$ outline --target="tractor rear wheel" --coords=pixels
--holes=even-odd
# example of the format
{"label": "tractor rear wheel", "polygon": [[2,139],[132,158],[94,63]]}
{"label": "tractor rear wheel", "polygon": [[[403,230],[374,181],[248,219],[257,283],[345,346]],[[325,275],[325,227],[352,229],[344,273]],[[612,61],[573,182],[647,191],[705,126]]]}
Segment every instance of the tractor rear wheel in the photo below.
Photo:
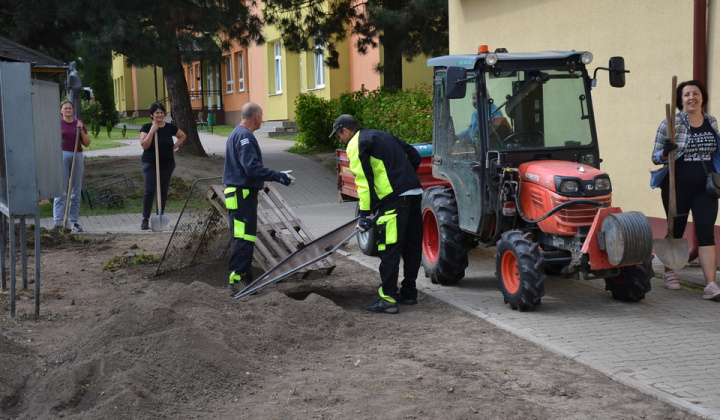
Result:
{"label": "tractor rear wheel", "polygon": [[468,253],[470,246],[467,236],[459,227],[457,205],[452,189],[442,186],[430,187],[423,192],[422,205],[423,229],[422,263],[426,273],[426,277],[430,278],[432,283],[447,285],[456,283],[465,276],[465,270],[468,265]]}
{"label": "tractor rear wheel", "polygon": [[505,302],[509,304],[512,309],[522,311],[531,310],[541,304],[541,299],[544,294],[544,281],[546,277],[543,266],[544,260],[537,243],[533,242],[529,233],[524,234],[516,230],[504,232],[497,244],[496,265],[496,273]]}
{"label": "tractor rear wheel", "polygon": [[652,262],[653,256],[651,255],[644,263],[626,267],[619,276],[609,278],[605,278],[606,285],[605,290],[610,291],[614,299],[622,301],[639,301],[645,299],[645,294],[651,290],[651,280],[655,273],[652,267]]}

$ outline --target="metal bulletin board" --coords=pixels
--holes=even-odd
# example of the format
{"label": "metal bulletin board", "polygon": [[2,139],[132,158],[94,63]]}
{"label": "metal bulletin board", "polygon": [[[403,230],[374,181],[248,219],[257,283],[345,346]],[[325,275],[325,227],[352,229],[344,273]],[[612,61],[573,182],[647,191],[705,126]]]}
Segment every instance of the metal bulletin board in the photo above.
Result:
{"label": "metal bulletin board", "polygon": [[2,118],[2,129],[0,153],[1,166],[5,169],[0,174],[0,211],[10,217],[26,215],[35,215],[39,214],[34,135],[31,74],[29,63],[7,62],[0,62],[0,114]]}
{"label": "metal bulletin board", "polygon": [[32,79],[33,91],[32,97],[33,113],[34,139],[36,159],[36,167],[39,199],[52,199],[66,194],[66,187],[63,181],[62,148],[60,116],[60,87],[58,83]]}

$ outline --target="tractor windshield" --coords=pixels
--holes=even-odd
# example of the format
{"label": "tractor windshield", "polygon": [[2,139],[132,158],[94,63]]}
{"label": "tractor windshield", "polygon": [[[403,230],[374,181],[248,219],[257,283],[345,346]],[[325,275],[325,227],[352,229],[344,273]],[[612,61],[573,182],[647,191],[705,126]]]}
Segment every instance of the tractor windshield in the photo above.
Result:
{"label": "tractor windshield", "polygon": [[500,150],[549,148],[588,145],[592,143],[592,138],[583,73],[553,70],[541,71],[516,71],[496,76],[490,72],[484,75],[490,110],[496,110],[489,126],[489,150]]}

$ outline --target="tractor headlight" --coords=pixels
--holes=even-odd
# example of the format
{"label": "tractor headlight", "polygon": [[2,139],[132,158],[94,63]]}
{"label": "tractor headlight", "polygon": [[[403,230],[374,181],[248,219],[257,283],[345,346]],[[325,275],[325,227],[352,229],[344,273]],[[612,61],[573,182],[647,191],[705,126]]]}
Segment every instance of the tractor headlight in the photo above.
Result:
{"label": "tractor headlight", "polygon": [[490,66],[494,66],[498,61],[498,57],[497,54],[494,53],[490,53],[486,55],[485,59],[485,63]]}
{"label": "tractor headlight", "polygon": [[559,190],[560,193],[576,193],[580,190],[580,186],[578,181],[576,180],[571,179],[567,180],[564,180],[560,183]]}
{"label": "tractor headlight", "polygon": [[594,183],[594,187],[595,191],[599,192],[606,191],[611,191],[611,183],[609,178],[605,177],[600,177],[602,178],[596,178]]}
{"label": "tractor headlight", "polygon": [[593,57],[592,53],[586,51],[586,52],[583,53],[581,57],[581,62],[586,65],[590,64],[592,62],[593,58]]}

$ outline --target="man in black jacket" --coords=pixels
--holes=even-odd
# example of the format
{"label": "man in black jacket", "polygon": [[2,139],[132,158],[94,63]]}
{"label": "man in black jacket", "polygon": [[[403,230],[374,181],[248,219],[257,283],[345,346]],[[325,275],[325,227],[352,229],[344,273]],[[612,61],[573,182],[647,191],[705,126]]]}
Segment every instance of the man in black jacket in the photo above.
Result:
{"label": "man in black jacket", "polygon": [[[372,227],[371,213],[376,212],[376,238],[381,262],[379,270],[382,283],[379,289],[380,298],[370,305],[361,309],[366,312],[395,314],[399,312],[398,302],[409,305],[417,303],[416,279],[421,262],[422,230],[421,202],[422,188],[416,172],[422,159],[416,149],[388,132],[361,128],[354,116],[343,114],[335,120],[330,138],[334,135],[343,143],[347,144],[347,153],[350,163],[350,169],[356,177],[355,182],[359,199],[360,218],[358,222],[358,229],[363,232]],[[399,265],[401,256],[404,262],[402,287],[398,289]]]}
{"label": "man in black jacket", "polygon": [[262,125],[263,111],[256,103],[248,102],[241,108],[241,122],[231,133],[226,144],[226,155],[222,181],[226,187],[224,191],[226,207],[228,211],[232,238],[229,266],[229,282],[228,289],[233,296],[239,292],[236,283],[241,283],[245,286],[249,285],[253,279],[251,268],[256,237],[258,194],[265,181],[275,181],[287,186],[291,185],[293,179],[285,173],[269,169],[263,165],[261,150],[253,132]]}

